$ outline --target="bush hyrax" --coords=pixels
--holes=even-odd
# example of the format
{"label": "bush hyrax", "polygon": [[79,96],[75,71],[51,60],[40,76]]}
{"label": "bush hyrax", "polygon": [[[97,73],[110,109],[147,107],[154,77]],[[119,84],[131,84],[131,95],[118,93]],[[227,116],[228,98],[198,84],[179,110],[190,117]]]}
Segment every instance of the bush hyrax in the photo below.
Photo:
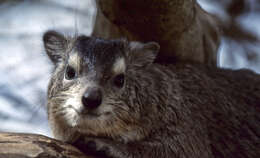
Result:
{"label": "bush hyrax", "polygon": [[143,158],[190,157],[197,158],[220,157],[232,158],[243,157],[260,157],[260,77],[249,71],[235,71],[204,67],[199,65],[161,65],[153,63],[159,50],[159,45],[153,42],[148,43],[130,42],[123,40],[107,40],[86,36],[66,37],[54,31],[47,31],[43,38],[46,51],[55,67],[48,89],[48,107],[49,121],[55,138],[73,143],[87,153],[120,158]]}

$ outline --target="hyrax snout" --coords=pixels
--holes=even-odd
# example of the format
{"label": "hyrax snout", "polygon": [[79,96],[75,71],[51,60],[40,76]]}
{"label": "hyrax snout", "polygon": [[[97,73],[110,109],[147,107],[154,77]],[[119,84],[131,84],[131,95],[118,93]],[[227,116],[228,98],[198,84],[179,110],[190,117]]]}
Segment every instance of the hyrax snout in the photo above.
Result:
{"label": "hyrax snout", "polygon": [[100,88],[95,87],[91,87],[90,89],[89,87],[83,95],[82,98],[82,103],[84,107],[85,108],[89,110],[96,109],[102,102],[102,93],[100,89]]}

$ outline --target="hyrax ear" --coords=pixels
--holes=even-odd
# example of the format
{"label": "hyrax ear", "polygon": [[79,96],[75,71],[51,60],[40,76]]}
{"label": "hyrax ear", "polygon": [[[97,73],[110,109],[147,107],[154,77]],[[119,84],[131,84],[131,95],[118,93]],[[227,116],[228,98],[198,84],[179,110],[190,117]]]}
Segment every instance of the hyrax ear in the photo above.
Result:
{"label": "hyrax ear", "polygon": [[130,49],[129,56],[132,64],[136,65],[134,66],[143,67],[149,65],[154,62],[155,58],[156,58],[158,53],[160,49],[160,47],[158,43],[154,42],[145,43],[137,42],[130,42],[129,45]]}
{"label": "hyrax ear", "polygon": [[67,42],[66,38],[61,34],[55,31],[46,31],[48,32],[44,33],[43,38],[44,46],[47,54],[53,63],[55,64],[61,60],[65,54]]}

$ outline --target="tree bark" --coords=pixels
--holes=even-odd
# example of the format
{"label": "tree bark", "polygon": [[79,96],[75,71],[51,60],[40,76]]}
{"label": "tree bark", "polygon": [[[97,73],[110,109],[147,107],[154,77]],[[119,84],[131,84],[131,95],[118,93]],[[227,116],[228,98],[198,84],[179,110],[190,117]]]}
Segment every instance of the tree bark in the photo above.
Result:
{"label": "tree bark", "polygon": [[87,156],[80,152],[79,150],[74,147],[70,145],[41,135],[29,134],[7,133],[0,133],[0,158],[92,158],[94,157]]}
{"label": "tree bark", "polygon": [[151,41],[155,41],[159,43],[161,47],[160,53],[157,59],[158,62],[168,62],[172,63],[178,61],[188,61],[202,63],[207,65],[216,66],[217,56],[217,52],[220,41],[218,28],[214,17],[203,10],[195,0],[125,0],[127,1],[119,0],[96,0],[97,4],[97,14],[93,34],[91,35],[108,39],[113,38],[126,38],[129,40],[134,40],[146,42]]}

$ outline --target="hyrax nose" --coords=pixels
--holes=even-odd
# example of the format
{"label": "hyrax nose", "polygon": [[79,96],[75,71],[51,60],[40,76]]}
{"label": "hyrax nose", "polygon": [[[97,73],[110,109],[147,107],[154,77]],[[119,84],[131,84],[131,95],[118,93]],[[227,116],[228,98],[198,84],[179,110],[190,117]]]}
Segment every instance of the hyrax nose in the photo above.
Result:
{"label": "hyrax nose", "polygon": [[91,109],[95,109],[96,108],[101,104],[102,100],[102,94],[99,88],[89,88],[84,94],[82,97],[82,102],[84,106],[85,107],[91,110]]}

